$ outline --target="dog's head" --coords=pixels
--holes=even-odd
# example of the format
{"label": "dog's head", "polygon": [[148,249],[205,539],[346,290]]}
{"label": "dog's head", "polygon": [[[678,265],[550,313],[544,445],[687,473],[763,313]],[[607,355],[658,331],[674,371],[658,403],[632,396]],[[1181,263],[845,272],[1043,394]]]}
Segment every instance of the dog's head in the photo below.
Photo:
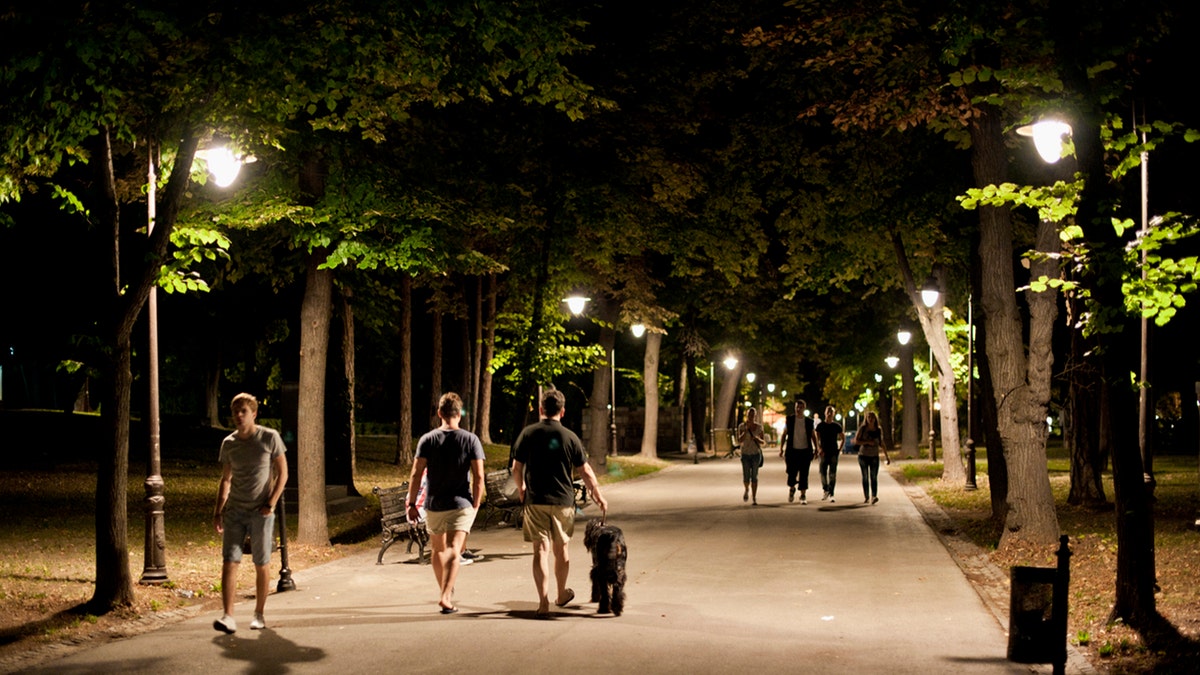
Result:
{"label": "dog's head", "polygon": [[588,523],[585,530],[584,543],[586,550],[590,551],[594,549],[599,539],[601,531],[604,526],[604,520],[593,518]]}

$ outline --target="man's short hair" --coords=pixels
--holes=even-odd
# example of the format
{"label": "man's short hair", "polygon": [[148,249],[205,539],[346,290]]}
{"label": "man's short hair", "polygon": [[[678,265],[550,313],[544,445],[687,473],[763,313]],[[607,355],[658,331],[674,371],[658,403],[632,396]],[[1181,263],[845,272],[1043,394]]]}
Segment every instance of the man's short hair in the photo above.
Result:
{"label": "man's short hair", "polygon": [[230,406],[231,412],[235,413],[243,406],[248,407],[252,413],[258,414],[258,403],[256,398],[252,395],[248,393],[238,393],[232,400]]}
{"label": "man's short hair", "polygon": [[806,402],[802,399],[795,399],[795,405],[800,407],[803,408],[807,408]]}
{"label": "man's short hair", "polygon": [[552,388],[544,391],[540,405],[543,412],[547,417],[553,417],[559,414],[565,407],[565,397],[561,391]]}
{"label": "man's short hair", "polygon": [[441,395],[438,406],[438,414],[442,417],[447,419],[462,415],[463,402],[461,398],[457,393],[451,392]]}

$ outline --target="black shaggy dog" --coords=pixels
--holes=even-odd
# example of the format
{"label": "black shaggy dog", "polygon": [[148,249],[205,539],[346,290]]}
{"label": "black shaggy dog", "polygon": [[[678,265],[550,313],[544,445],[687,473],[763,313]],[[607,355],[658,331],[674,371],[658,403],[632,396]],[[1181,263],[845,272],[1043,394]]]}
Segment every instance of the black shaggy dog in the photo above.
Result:
{"label": "black shaggy dog", "polygon": [[586,528],[584,542],[586,549],[591,552],[593,564],[590,575],[592,583],[591,601],[599,603],[598,613],[606,613],[610,612],[619,617],[624,610],[625,594],[627,548],[622,530],[616,526],[608,525],[602,520],[591,519]]}

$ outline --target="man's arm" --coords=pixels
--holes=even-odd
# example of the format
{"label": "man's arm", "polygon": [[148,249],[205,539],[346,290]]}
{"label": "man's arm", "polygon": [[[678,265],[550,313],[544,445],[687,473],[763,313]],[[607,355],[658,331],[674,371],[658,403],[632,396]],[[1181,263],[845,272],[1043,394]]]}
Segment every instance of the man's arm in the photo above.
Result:
{"label": "man's arm", "polygon": [[423,457],[419,457],[414,460],[408,484],[409,484],[408,493],[405,499],[406,517],[411,521],[416,522],[420,520],[419,511],[416,504],[420,486],[421,478],[425,471],[427,466],[427,459]]}
{"label": "man's arm", "polygon": [[214,525],[218,533],[223,532],[223,522],[222,518],[223,510],[229,494],[232,476],[232,466],[227,463],[223,465],[222,477],[219,482],[217,499],[213,516]]}
{"label": "man's arm", "polygon": [[779,446],[779,455],[782,457],[784,454],[784,450],[789,437],[789,427],[785,422],[785,427],[783,433],[781,434]]}
{"label": "man's arm", "polygon": [[582,479],[586,487],[592,495],[594,500],[600,506],[603,515],[607,512],[608,508],[607,502],[601,494],[597,478],[590,464],[585,462],[579,469],[582,475]]}
{"label": "man's arm", "polygon": [[288,479],[288,469],[285,455],[281,452],[274,457],[272,461],[272,471],[275,476],[275,483],[267,504],[260,506],[260,514],[264,516],[271,514],[283,493]]}
{"label": "man's arm", "polygon": [[523,462],[514,459],[512,466],[512,476],[517,489],[518,499],[521,503],[525,503],[526,489],[524,471],[525,466]]}
{"label": "man's arm", "polygon": [[484,466],[483,460],[475,459],[471,461],[470,467],[472,482],[472,498],[473,506],[477,511],[480,507],[483,499],[485,481]]}

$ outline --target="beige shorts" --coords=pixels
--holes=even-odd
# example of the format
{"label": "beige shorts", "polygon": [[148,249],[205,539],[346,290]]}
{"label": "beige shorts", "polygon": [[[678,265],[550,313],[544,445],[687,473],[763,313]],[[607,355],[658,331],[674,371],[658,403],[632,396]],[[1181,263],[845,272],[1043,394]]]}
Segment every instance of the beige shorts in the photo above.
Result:
{"label": "beige shorts", "polygon": [[523,528],[524,540],[528,542],[544,541],[565,544],[569,543],[574,530],[575,506],[528,504],[524,508],[524,523]]}
{"label": "beige shorts", "polygon": [[470,532],[476,516],[476,511],[472,506],[462,509],[443,511],[426,511],[426,527],[430,534],[442,534],[457,531]]}

